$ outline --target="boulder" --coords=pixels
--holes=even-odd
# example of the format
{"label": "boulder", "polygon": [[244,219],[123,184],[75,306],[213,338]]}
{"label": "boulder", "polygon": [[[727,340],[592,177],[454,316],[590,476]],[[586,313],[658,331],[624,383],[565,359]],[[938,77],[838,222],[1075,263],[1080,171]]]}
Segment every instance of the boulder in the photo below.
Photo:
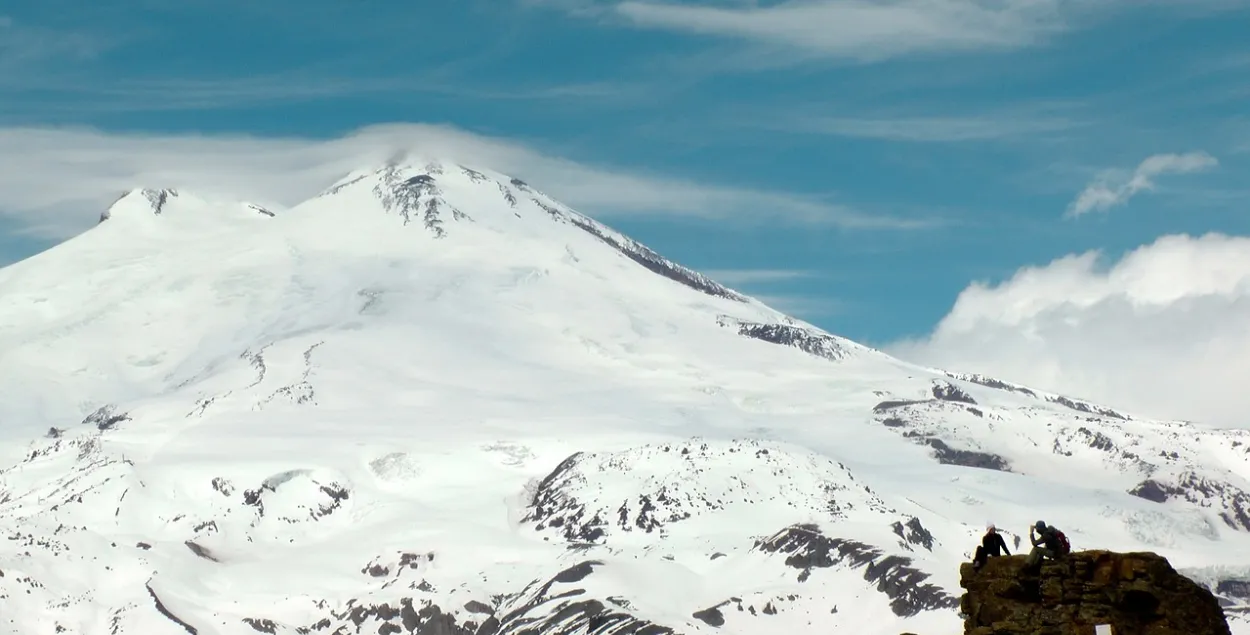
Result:
{"label": "boulder", "polygon": [[1097,625],[1111,625],[1113,635],[1231,635],[1221,606],[1209,590],[1176,572],[1164,557],[1148,552],[1121,553],[1097,550],[1072,553],[1056,562],[1046,561],[1038,574],[1023,574],[1024,555],[990,558],[981,571],[974,571],[970,562],[961,566],[961,585],[966,591],[961,600],[961,610],[965,617],[965,635],[1095,635]]}

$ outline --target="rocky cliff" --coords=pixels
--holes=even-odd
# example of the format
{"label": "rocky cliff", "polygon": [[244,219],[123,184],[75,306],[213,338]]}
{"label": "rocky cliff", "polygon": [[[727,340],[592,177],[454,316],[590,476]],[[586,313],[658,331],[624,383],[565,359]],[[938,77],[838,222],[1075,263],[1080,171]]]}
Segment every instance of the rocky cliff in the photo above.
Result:
{"label": "rocky cliff", "polygon": [[983,569],[975,572],[969,563],[961,566],[961,585],[966,591],[960,603],[965,617],[965,635],[1095,635],[1095,625],[1111,624],[1114,635],[1229,635],[1230,631],[1218,601],[1207,589],[1176,572],[1164,557],[1149,552],[1119,553],[1104,551],[1076,552],[1057,562],[1046,561],[1039,575],[1022,575],[1024,556],[991,558]]}

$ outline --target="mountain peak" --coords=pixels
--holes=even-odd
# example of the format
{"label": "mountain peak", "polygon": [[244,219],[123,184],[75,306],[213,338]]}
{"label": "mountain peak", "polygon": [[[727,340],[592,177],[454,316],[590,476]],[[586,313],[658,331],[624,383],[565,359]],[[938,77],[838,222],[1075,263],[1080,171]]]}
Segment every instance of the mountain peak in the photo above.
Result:
{"label": "mountain peak", "polygon": [[483,232],[504,237],[508,244],[531,237],[560,250],[570,249],[569,245],[590,237],[654,273],[710,296],[747,303],[748,298],[695,271],[667,259],[638,242],[558,201],[518,178],[486,169],[466,166],[451,160],[392,161],[381,166],[358,169],[343,177],[316,197],[316,205],[338,213],[349,209],[354,215],[359,197],[350,204],[339,204],[335,197],[358,196],[374,200],[387,215],[401,218],[403,226],[420,225],[437,241],[462,231]]}
{"label": "mountain peak", "polygon": [[125,214],[134,212],[149,213],[156,215],[160,215],[170,199],[178,197],[179,193],[176,189],[162,188],[134,188],[124,193],[100,215],[99,222],[101,223],[113,217],[119,213]]}
{"label": "mountain peak", "polygon": [[254,203],[242,202],[223,203],[211,201],[175,188],[145,188],[132,188],[120,196],[116,201],[100,214],[98,224],[114,218],[130,218],[135,217],[148,218],[165,215],[172,210],[176,215],[199,213],[195,208],[229,208],[233,211],[242,211],[248,216],[275,217],[276,213],[265,207]]}

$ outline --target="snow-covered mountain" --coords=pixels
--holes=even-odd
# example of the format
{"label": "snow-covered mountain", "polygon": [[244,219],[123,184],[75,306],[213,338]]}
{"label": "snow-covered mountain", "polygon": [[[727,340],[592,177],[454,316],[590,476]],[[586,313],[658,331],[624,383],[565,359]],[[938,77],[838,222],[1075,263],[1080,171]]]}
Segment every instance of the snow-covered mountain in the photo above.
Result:
{"label": "snow-covered mountain", "polygon": [[1250,595],[1250,433],[1159,421],[985,377],[917,367],[814,328],[663,257],[512,178],[444,160],[361,170],[290,210],[208,201],[178,190],[136,190],[116,201],[96,227],[51,250],[0,271],[0,421],[5,442],[0,498],[0,632],[85,634],[416,633],[431,635],[923,633],[960,633],[958,570],[991,520],[1018,540],[1039,517],[1065,529],[1076,547],[1156,551],[1225,598],[1236,633],[1250,633],[1235,608]]}

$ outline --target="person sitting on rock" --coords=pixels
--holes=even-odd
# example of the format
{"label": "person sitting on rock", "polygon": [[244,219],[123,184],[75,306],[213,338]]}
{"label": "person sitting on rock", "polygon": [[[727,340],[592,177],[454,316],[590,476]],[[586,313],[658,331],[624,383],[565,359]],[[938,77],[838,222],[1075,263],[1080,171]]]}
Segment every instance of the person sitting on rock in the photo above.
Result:
{"label": "person sitting on rock", "polygon": [[989,557],[996,557],[1002,555],[1011,555],[1001,534],[998,533],[994,524],[989,524],[980,544],[976,549],[973,560],[973,569],[978,570],[984,565]]}
{"label": "person sitting on rock", "polygon": [[1030,527],[1030,540],[1033,546],[1026,560],[1023,572],[1030,573],[1036,573],[1040,571],[1043,558],[1054,560],[1066,553],[1063,536],[1061,532],[1053,526],[1049,526],[1043,521],[1039,519],[1034,526]]}

